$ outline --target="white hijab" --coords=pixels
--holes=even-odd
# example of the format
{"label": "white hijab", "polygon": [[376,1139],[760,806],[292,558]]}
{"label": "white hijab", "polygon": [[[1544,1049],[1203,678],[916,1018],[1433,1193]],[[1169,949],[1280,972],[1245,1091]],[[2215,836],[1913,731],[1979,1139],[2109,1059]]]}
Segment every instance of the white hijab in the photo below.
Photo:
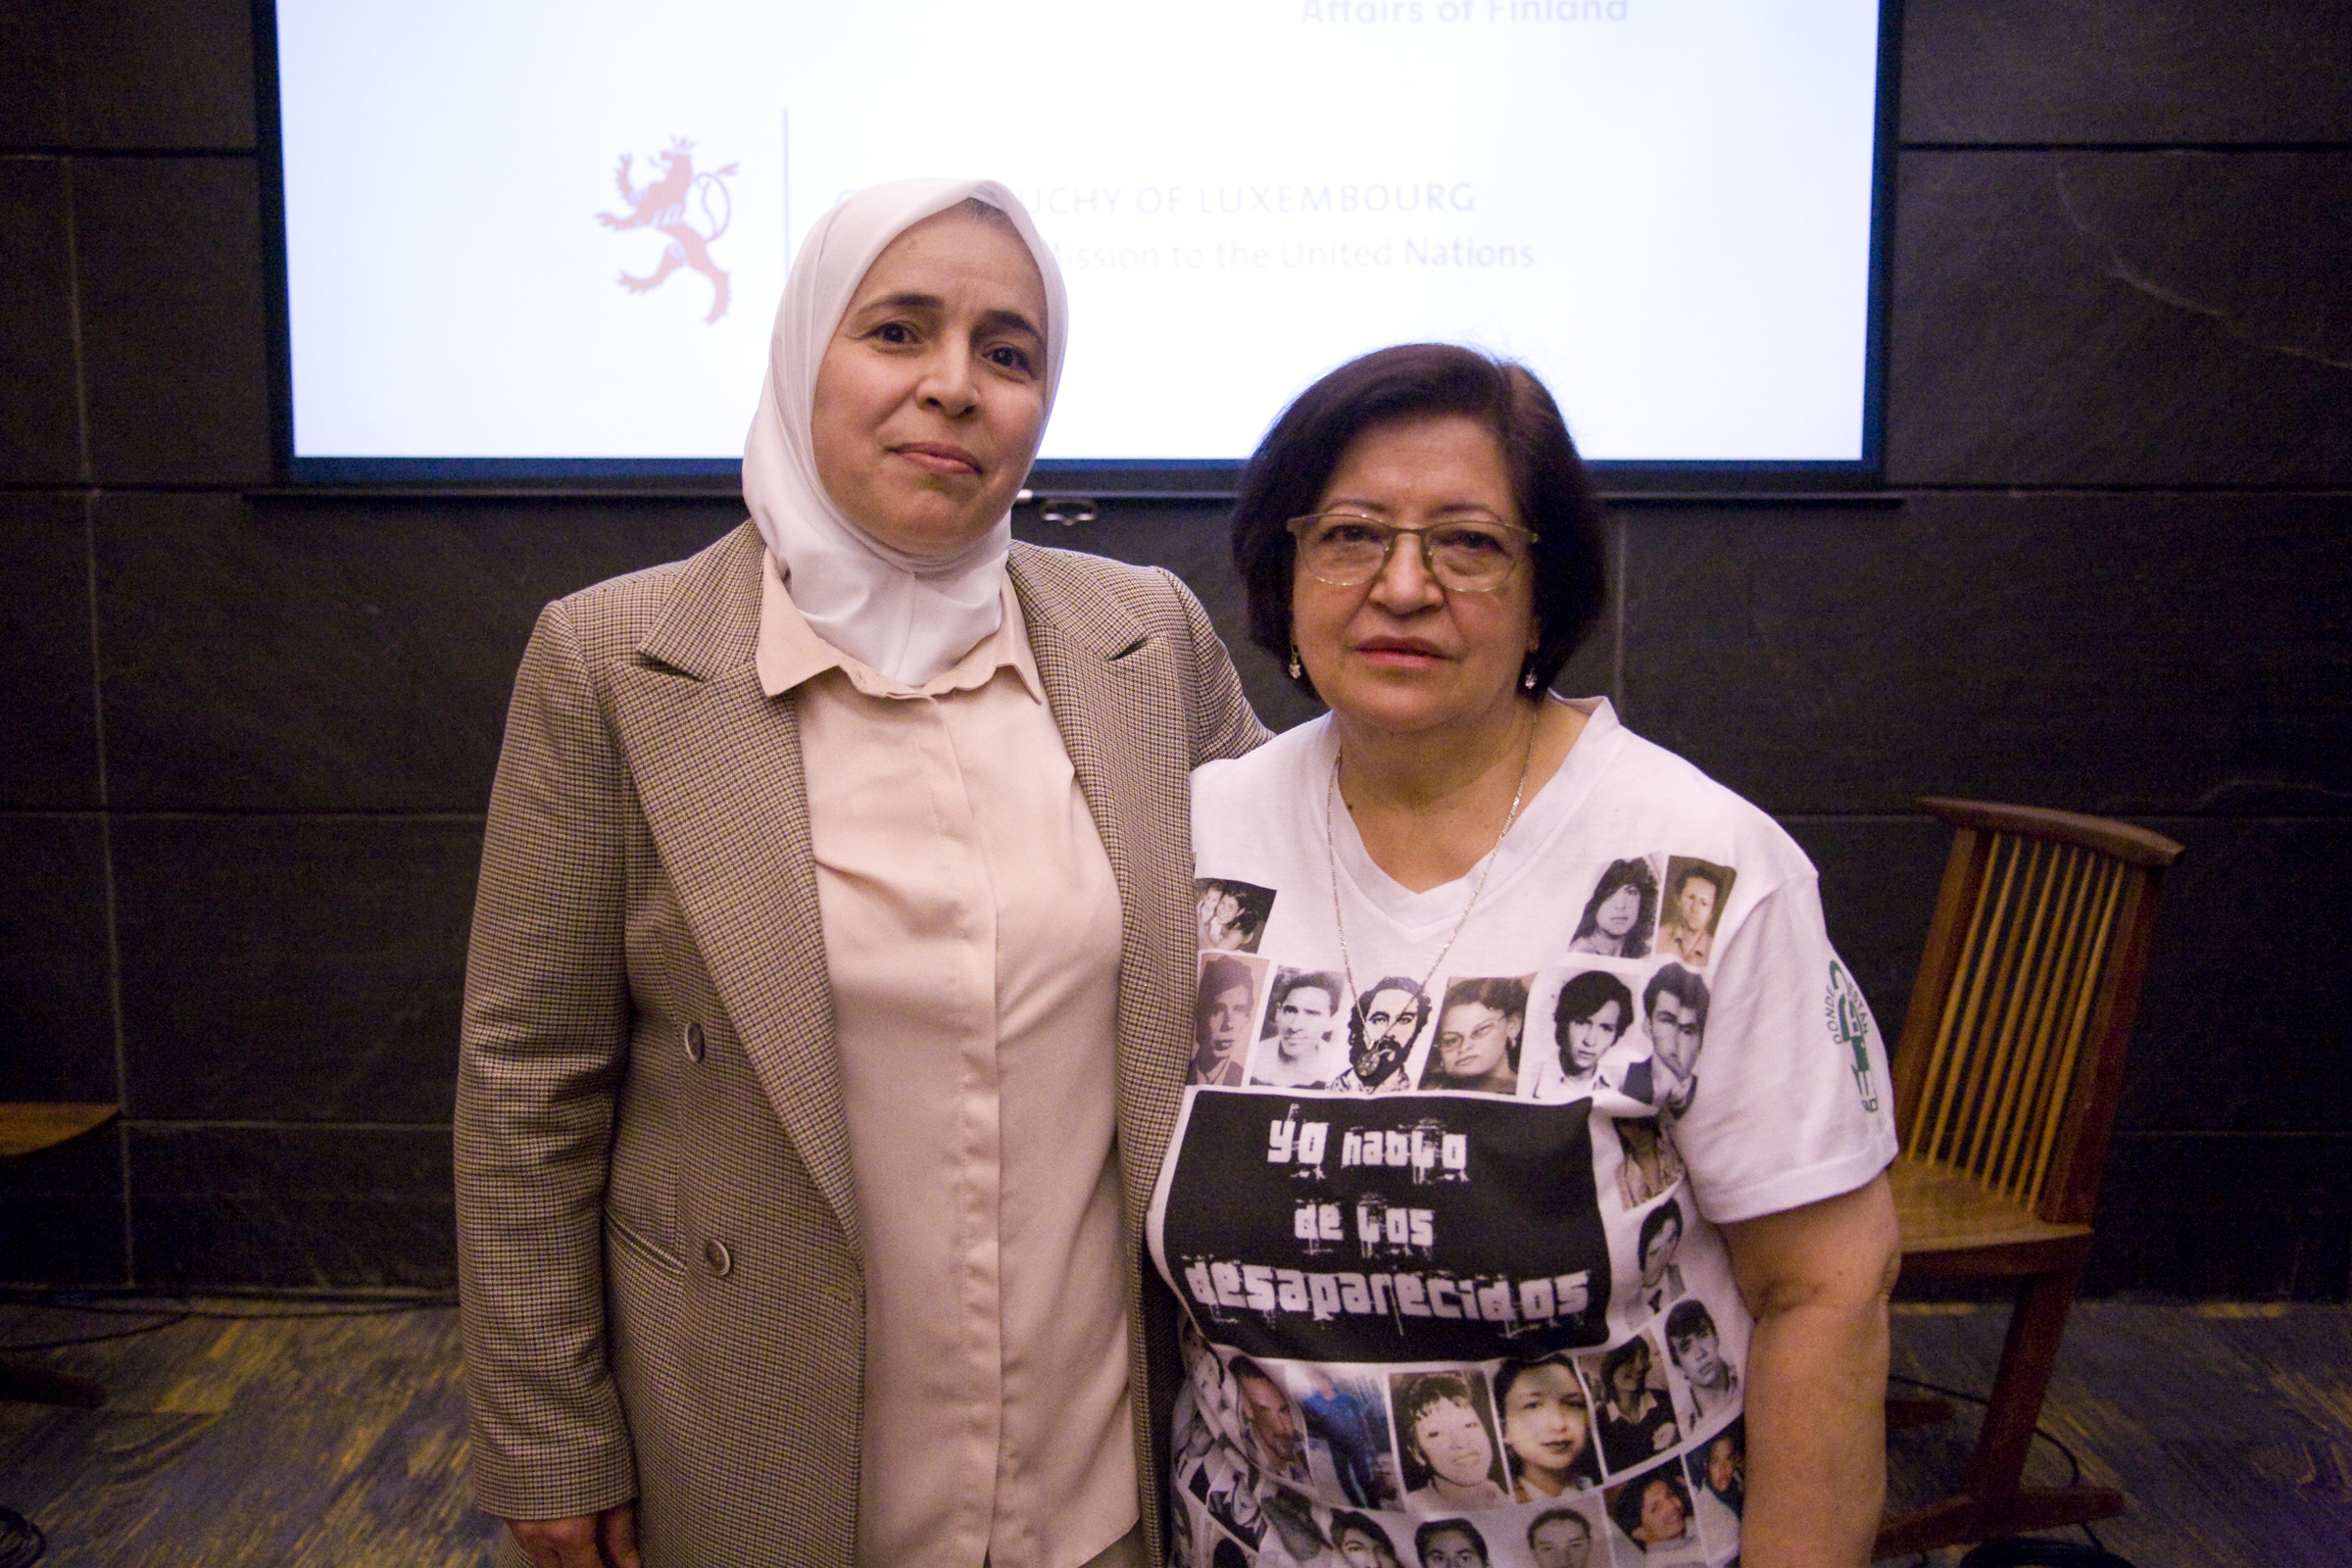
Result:
{"label": "white hijab", "polygon": [[909,179],[873,186],[851,196],[817,220],[803,242],[785,286],[772,332],[768,371],[746,444],[741,487],[753,520],[784,572],[790,597],[814,631],[830,644],[902,683],[920,686],[951,666],[1001,625],[1004,572],[1010,537],[1010,512],[969,547],[940,559],[908,556],[864,533],[840,510],[819,479],[810,432],[819,362],[864,275],[882,251],[908,226],[975,196],[1006,213],[1037,264],[1046,295],[1044,415],[1050,416],[1066,345],[1066,297],[1058,268],[1017,198],[995,180]]}

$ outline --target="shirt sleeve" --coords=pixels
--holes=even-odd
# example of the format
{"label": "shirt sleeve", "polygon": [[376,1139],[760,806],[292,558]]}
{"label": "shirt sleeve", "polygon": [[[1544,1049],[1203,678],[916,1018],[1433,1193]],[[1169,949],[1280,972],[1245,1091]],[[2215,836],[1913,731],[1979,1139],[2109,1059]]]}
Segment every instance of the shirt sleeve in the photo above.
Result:
{"label": "shirt sleeve", "polygon": [[1702,1215],[1717,1225],[1778,1212],[1853,1191],[1891,1161],[1897,1147],[1884,1048],[1861,993],[1829,943],[1814,876],[1808,871],[1790,877],[1758,901],[1733,932],[1718,935],[1693,1099],[1674,1131]]}
{"label": "shirt sleeve", "polygon": [[598,1511],[636,1494],[632,1453],[605,1345],[602,1216],[616,1086],[628,1041],[622,846],[626,782],[564,604],[543,612],[518,674],[490,805],[468,958],[454,1128],[461,1298],[477,1502],[505,1518],[549,1518]]}

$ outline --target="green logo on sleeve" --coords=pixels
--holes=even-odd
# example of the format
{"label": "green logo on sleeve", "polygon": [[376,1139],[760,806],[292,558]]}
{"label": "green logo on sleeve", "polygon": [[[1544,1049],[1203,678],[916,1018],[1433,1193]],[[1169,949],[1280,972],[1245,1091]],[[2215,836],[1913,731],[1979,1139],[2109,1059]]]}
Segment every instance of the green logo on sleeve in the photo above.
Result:
{"label": "green logo on sleeve", "polygon": [[1864,1111],[1876,1112],[1880,1105],[1869,1049],[1869,1041],[1873,1025],[1867,1003],[1857,983],[1837,959],[1831,959],[1825,1003],[1825,1018],[1833,1039],[1850,1053],[1850,1065]]}

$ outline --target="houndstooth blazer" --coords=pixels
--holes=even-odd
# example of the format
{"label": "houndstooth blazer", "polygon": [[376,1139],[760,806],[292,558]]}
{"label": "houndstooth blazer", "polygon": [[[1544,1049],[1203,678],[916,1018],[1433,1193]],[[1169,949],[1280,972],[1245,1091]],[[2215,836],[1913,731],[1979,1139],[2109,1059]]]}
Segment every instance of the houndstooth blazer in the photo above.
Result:
{"label": "houndstooth blazer", "polygon": [[[493,793],[468,958],[455,1137],[463,1312],[477,1500],[505,1518],[589,1513],[635,1497],[648,1568],[850,1563],[856,1539],[864,1312],[860,1248],[794,700],[763,696],[754,669],[762,543],[748,522],[692,559],[607,582],[546,607],[520,665]],[[1047,695],[1113,869],[1124,912],[1115,1049],[1139,1470],[1152,1561],[1161,1562],[1162,1449],[1177,1377],[1173,1302],[1143,1261],[1142,1219],[1177,1112],[1190,1041],[1195,946],[1187,775],[1198,762],[1246,751],[1265,738],[1200,606],[1170,573],[1015,543],[1008,564]]]}

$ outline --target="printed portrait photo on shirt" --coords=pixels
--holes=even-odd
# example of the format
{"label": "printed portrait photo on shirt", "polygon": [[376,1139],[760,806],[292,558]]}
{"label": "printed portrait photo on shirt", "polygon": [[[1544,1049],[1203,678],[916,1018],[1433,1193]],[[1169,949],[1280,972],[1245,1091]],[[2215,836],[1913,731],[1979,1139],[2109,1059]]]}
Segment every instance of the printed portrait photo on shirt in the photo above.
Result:
{"label": "printed portrait photo on shirt", "polygon": [[1697,1525],[1710,1553],[1718,1558],[1739,1539],[1739,1523],[1743,1511],[1744,1478],[1744,1422],[1742,1417],[1712,1437],[1690,1454],[1687,1464]]}
{"label": "printed portrait photo on shirt", "polygon": [[1636,857],[1611,861],[1598,876],[1569,941],[1569,952],[1614,957],[1637,958],[1648,956],[1659,911],[1659,878],[1649,858]]}
{"label": "printed portrait photo on shirt", "polygon": [[1737,874],[1733,868],[1689,857],[1670,857],[1667,863],[1664,905],[1657,939],[1657,951],[1698,969],[1709,963],[1715,934]]}
{"label": "printed portrait photo on shirt", "polygon": [[1603,1352],[1578,1358],[1578,1367],[1598,1402],[1597,1421],[1603,1462],[1609,1475],[1621,1476],[1678,1446],[1683,1436],[1673,1405],[1664,1358],[1645,1331]]}
{"label": "printed portrait photo on shirt", "polygon": [[1662,1331],[1675,1380],[1679,1416],[1687,1432],[1698,1434],[1740,1412],[1743,1392],[1740,1371],[1746,1356],[1745,1315],[1725,1310],[1719,1313],[1700,1298],[1692,1294],[1673,1302],[1666,1312]]}
{"label": "printed portrait photo on shirt", "polygon": [[1358,1509],[1396,1509],[1401,1495],[1398,1470],[1393,1454],[1388,1409],[1377,1372],[1310,1363],[1290,1363],[1286,1368],[1290,1386],[1304,1420],[1310,1450],[1310,1470],[1316,1449],[1330,1460],[1331,1473],[1342,1494]]}
{"label": "printed portrait photo on shirt", "polygon": [[1265,1534],[1266,1524],[1257,1489],[1257,1480],[1245,1458],[1224,1445],[1216,1445],[1179,1483],[1202,1505],[1214,1524],[1253,1552]]}
{"label": "printed portrait photo on shirt", "polygon": [[1530,976],[1459,978],[1447,983],[1438,1016],[1437,1034],[1422,1070],[1419,1086],[1423,1091],[1451,1091],[1512,1096],[1517,1095]]}
{"label": "printed portrait photo on shirt", "polygon": [[1603,1492],[1608,1515],[1632,1554],[1620,1552],[1621,1559],[1664,1568],[1668,1565],[1703,1562],[1705,1550],[1695,1527],[1693,1498],[1680,1459],[1675,1459],[1633,1475]]}
{"label": "printed portrait photo on shirt", "polygon": [[1424,1520],[1414,1528],[1413,1543],[1416,1568],[1495,1568],[1497,1561],[1485,1532],[1478,1523],[1465,1517]]}
{"label": "printed portrait photo on shirt", "polygon": [[1604,1514],[1598,1497],[1573,1502],[1564,1500],[1543,1508],[1525,1521],[1524,1532],[1529,1562],[1536,1568],[1610,1568],[1612,1559]]}
{"label": "printed portrait photo on shirt", "polygon": [[1237,1391],[1247,1455],[1257,1469],[1275,1479],[1302,1484],[1308,1480],[1304,1425],[1287,1391],[1274,1374],[1249,1355],[1234,1355],[1227,1368]]}
{"label": "printed portrait photo on shirt", "polygon": [[1604,1067],[1621,1069],[1625,1053],[1636,1048],[1636,994],[1625,978],[1605,968],[1544,971],[1531,989],[1523,1076],[1529,1098],[1542,1102],[1559,1102],[1588,1098],[1606,1081]]}
{"label": "printed portrait photo on shirt", "polygon": [[1567,1355],[1557,1354],[1537,1359],[1504,1361],[1494,1374],[1494,1390],[1513,1496],[1519,1502],[1539,1502],[1597,1487],[1601,1478],[1592,1402]]}
{"label": "printed portrait photo on shirt", "polygon": [[1233,879],[1196,879],[1199,947],[1203,951],[1256,953],[1276,897],[1275,890]]}
{"label": "printed portrait photo on shirt", "polygon": [[1194,1026],[1194,1052],[1188,1067],[1187,1082],[1221,1087],[1241,1087],[1270,962],[1266,959],[1241,954],[1204,951],[1200,954]]}
{"label": "printed portrait photo on shirt", "polygon": [[1406,1510],[1427,1515],[1496,1506],[1510,1500],[1485,1375],[1474,1368],[1391,1374],[1390,1383]]}
{"label": "printed portrait photo on shirt", "polygon": [[1339,1568],[1405,1568],[1397,1544],[1387,1524],[1365,1512],[1351,1509],[1334,1510],[1330,1523],[1329,1537]]}
{"label": "printed portrait photo on shirt", "polygon": [[1650,1049],[1647,1054],[1628,1063],[1618,1087],[1631,1098],[1652,1105],[1673,1117],[1686,1113],[1695,1098],[1699,1058],[1711,997],[1704,979],[1676,961],[1668,961],[1653,972],[1642,988],[1642,1029]]}
{"label": "printed portrait photo on shirt", "polygon": [[1326,1089],[1344,1068],[1346,989],[1340,975],[1333,971],[1287,968],[1276,970],[1249,1074],[1250,1084],[1275,1088]]}
{"label": "printed portrait photo on shirt", "polygon": [[1635,1321],[1648,1321],[1686,1295],[1683,1271],[1678,1256],[1690,1225],[1679,1195],[1671,1195],[1641,1217],[1634,1251],[1636,1271],[1629,1283],[1632,1301],[1628,1308]]}
{"label": "printed portrait photo on shirt", "polygon": [[1620,1153],[1613,1178],[1603,1185],[1614,1192],[1620,1207],[1629,1212],[1639,1208],[1671,1190],[1685,1175],[1684,1161],[1664,1121],[1657,1117],[1628,1118],[1610,1121]]}
{"label": "printed portrait photo on shirt", "polygon": [[1406,976],[1390,975],[1374,981],[1348,1011],[1347,1031],[1348,1066],[1333,1083],[1333,1089],[1361,1093],[1390,1093],[1411,1088],[1406,1064],[1415,1047],[1427,1033],[1437,1010],[1434,1000],[1424,993],[1421,983]]}

